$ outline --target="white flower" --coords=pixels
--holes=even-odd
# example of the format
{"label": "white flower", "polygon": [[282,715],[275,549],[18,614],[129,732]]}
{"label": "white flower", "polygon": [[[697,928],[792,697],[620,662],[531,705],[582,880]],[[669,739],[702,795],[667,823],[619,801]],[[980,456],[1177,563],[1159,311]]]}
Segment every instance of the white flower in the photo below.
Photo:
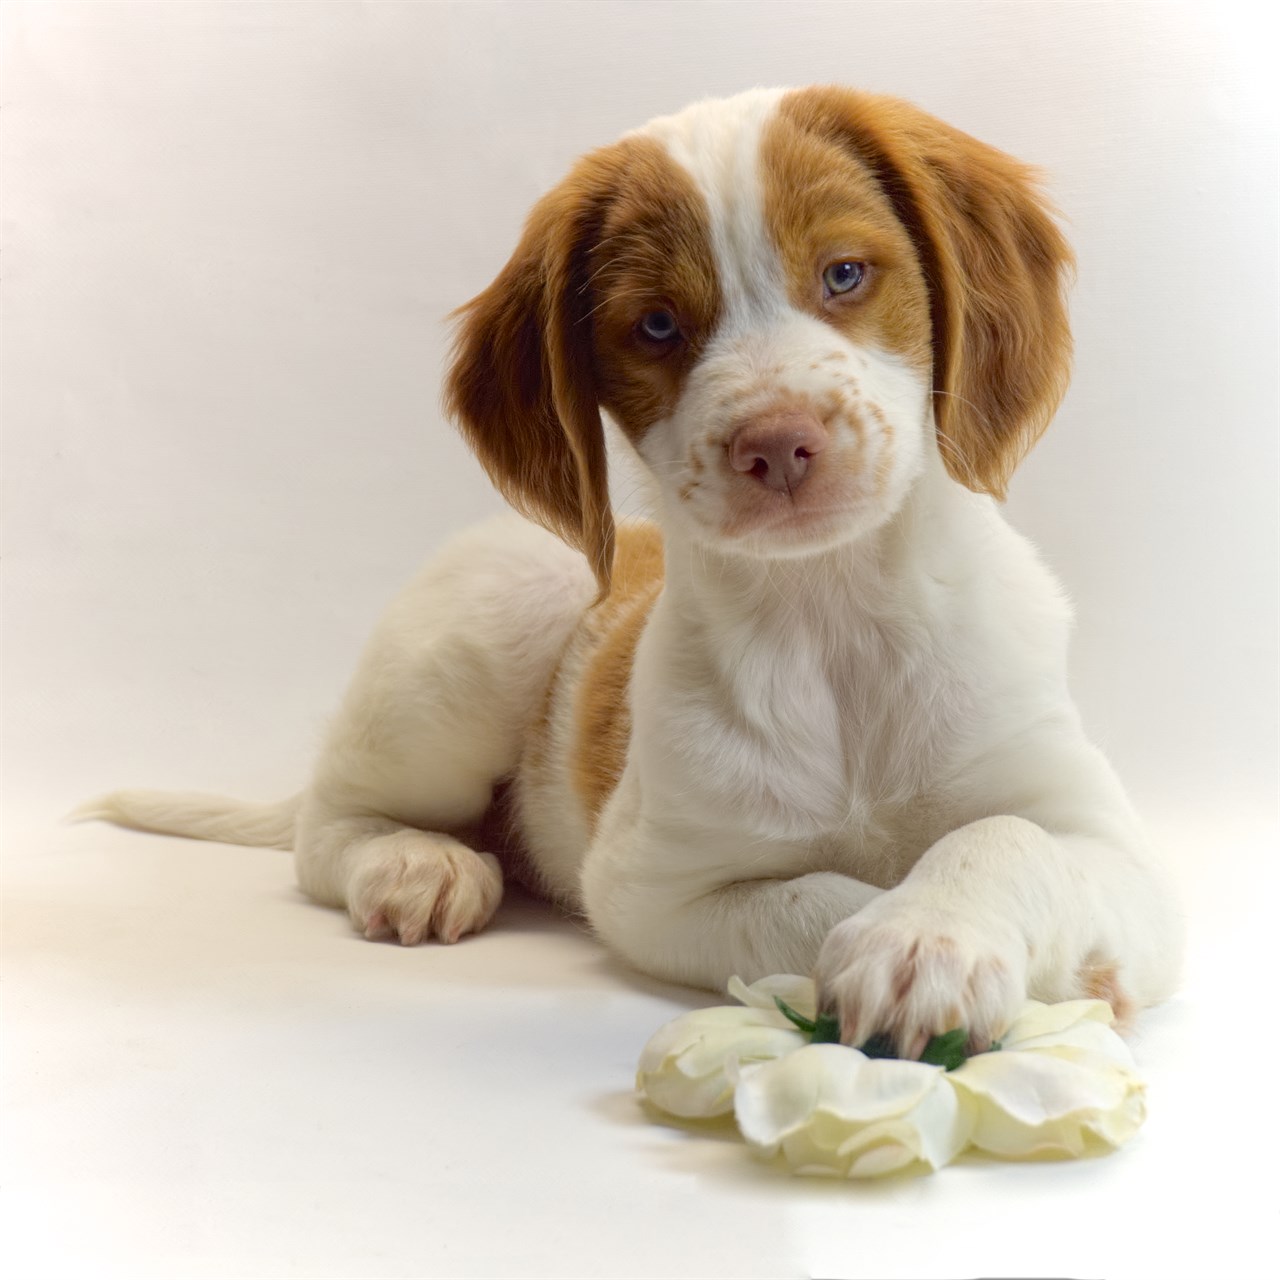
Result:
{"label": "white flower", "polygon": [[664,1026],[652,1037],[642,1053],[637,1072],[637,1088],[664,1112],[683,1118],[709,1118],[733,1111],[734,1080],[729,1075],[741,1064],[764,1062],[790,1053],[808,1044],[808,1038],[780,1013],[772,997],[775,992],[790,1004],[790,995],[811,1009],[814,1003],[813,985],[804,979],[779,976],[747,987],[735,978],[730,982],[730,992],[745,1005],[692,1010]]}
{"label": "white flower", "polygon": [[1029,1001],[1006,1034],[1001,1051],[974,1056],[950,1074],[950,1081],[973,1112],[972,1146],[1006,1158],[1095,1154],[1115,1149],[1135,1133],[1145,1118],[1145,1084],[1137,1077],[1131,1051],[1110,1027],[1111,1010],[1104,1002],[1080,1000],[1051,1006]]}
{"label": "white flower", "polygon": [[728,993],[742,1004],[768,1011],[789,1026],[794,1025],[779,1012],[777,1001],[780,999],[803,1017],[812,1019],[816,1013],[816,989],[812,979],[795,975],[783,974],[763,978],[749,985],[745,984],[736,976],[730,979],[727,987]]}
{"label": "white flower", "polygon": [[1137,1068],[1128,1046],[1111,1027],[1114,1017],[1110,1006],[1102,1000],[1074,1000],[1050,1005],[1028,1000],[1001,1040],[1002,1048],[1006,1050],[1051,1052],[1056,1056],[1073,1060],[1083,1060],[1099,1057],[1132,1071]]}
{"label": "white flower", "polygon": [[869,1058],[853,1048],[831,1044],[811,1044],[776,1061],[744,1069],[734,1096],[734,1111],[745,1139],[768,1157],[781,1150],[795,1172],[864,1178],[898,1171],[931,1172],[945,1165],[965,1146],[970,1122],[942,1068],[921,1063]]}
{"label": "white flower", "polygon": [[807,1020],[815,1017],[816,995],[810,980],[782,974],[747,986],[734,978],[728,989],[742,1004],[687,1013],[660,1030],[644,1049],[637,1079],[639,1088],[657,1107],[682,1118],[702,1118],[733,1113],[747,1142],[767,1157],[781,1152],[795,1172],[851,1177],[937,1170],[968,1145],[1004,1158],[1092,1154],[1113,1149],[1133,1135],[1145,1117],[1144,1087],[1127,1046],[1111,1028],[1112,1010],[1102,1001],[1080,1000],[1051,1005],[1028,1001],[1005,1035],[999,1050],[973,1056],[952,1072],[918,1062],[870,1058],[855,1049],[833,1044],[814,1044],[777,1009],[776,996]]}

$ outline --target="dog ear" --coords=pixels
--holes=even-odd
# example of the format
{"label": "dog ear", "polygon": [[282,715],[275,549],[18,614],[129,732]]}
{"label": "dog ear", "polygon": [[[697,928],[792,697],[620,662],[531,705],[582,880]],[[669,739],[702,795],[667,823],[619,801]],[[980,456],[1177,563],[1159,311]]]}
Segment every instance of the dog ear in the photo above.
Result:
{"label": "dog ear", "polygon": [[609,503],[605,438],[595,388],[588,262],[616,178],[615,163],[607,151],[589,156],[532,210],[513,258],[488,288],[453,314],[458,326],[445,392],[445,405],[497,487],[515,507],[585,553],[604,595],[608,589],[614,549],[614,523]]}
{"label": "dog ear", "polygon": [[1065,297],[1074,259],[1031,168],[899,100],[833,89],[821,90],[796,105],[813,125],[838,135],[874,173],[917,247],[930,295],[934,361],[934,404],[940,451],[951,476],[969,488],[1003,498],[1010,475],[1047,426],[1066,389],[1070,371],[1071,339]]}

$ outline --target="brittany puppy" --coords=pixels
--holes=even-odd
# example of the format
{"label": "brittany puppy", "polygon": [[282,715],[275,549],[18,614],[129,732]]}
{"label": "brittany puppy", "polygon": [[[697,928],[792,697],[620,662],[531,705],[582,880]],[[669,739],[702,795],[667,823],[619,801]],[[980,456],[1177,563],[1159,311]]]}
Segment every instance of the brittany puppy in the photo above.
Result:
{"label": "brittany puppy", "polygon": [[[295,850],[300,884],[316,901],[344,908],[368,938],[452,942],[489,922],[510,874],[584,913],[603,942],[643,972],[717,989],[731,976],[811,971],[850,1043],[884,1032],[912,1057],[930,1036],[962,1025],[978,1048],[998,1037],[1024,998],[1104,997],[1124,1016],[1171,991],[1180,952],[1180,917],[1168,882],[1108,762],[1085,736],[1065,683],[1069,609],[1055,580],[997,510],[1012,470],[1052,417],[1068,378],[1070,342],[1063,290],[1072,258],[1027,167],[897,100],[826,87],[701,102],[587,156],[534,208],[515,253],[492,285],[460,310],[447,407],[494,481],[520,512],[458,536],[399,597],[375,631],[303,795],[261,808],[201,796],[122,792],[83,812],[137,827]],[[657,523],[616,526],[607,496],[604,412],[653,476]],[[498,795],[515,852],[500,860],[480,839]]]}

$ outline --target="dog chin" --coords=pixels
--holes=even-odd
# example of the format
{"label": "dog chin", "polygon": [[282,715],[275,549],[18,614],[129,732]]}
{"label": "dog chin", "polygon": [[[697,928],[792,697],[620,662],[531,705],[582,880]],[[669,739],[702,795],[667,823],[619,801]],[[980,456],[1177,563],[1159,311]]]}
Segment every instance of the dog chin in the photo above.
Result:
{"label": "dog chin", "polygon": [[726,520],[707,540],[721,550],[760,559],[794,559],[822,553],[853,543],[875,532],[893,515],[893,508],[880,501],[864,500],[859,502],[782,512],[762,512],[745,516],[736,514]]}

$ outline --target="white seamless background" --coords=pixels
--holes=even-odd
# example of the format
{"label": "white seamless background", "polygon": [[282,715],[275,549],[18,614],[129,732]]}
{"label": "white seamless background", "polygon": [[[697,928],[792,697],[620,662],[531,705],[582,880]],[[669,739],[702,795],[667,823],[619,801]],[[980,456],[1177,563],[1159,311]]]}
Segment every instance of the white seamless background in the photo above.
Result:
{"label": "white seamless background", "polygon": [[[1275,900],[1277,377],[1275,38],[1263,6],[1215,3],[748,2],[188,3],[6,3],[3,26],[4,777],[13,1254],[26,1274],[920,1274],[994,1271],[1244,1275],[1258,1265],[1242,1245],[1268,1218],[1241,1139],[1208,1131],[1250,1098],[1202,1102],[1216,1067],[1204,1045],[1253,1046],[1264,972]],[[1043,169],[1077,252],[1075,381],[1055,422],[1014,480],[1007,515],[1041,547],[1077,604],[1073,684],[1090,730],[1112,757],[1187,886],[1194,945],[1186,996],[1146,1020],[1136,1048],[1156,1083],[1146,1148],[1109,1166],[947,1173],[951,1192],[909,1184],[873,1194],[779,1182],[640,1122],[626,1093],[635,1056],[653,1029],[694,997],[630,978],[568,925],[516,901],[494,935],[445,953],[355,946],[340,918],[296,900],[286,859],[59,825],[60,814],[89,794],[119,785],[191,787],[267,799],[297,788],[370,624],[391,594],[448,534],[502,506],[438,407],[449,312],[486,285],[506,261],[528,208],[580,152],[703,95],[831,81],[899,95]],[[485,1093],[504,1018],[531,1024],[502,1097]],[[427,1008],[443,1035],[405,1046],[386,1034]],[[585,1000],[608,1034],[565,1029]],[[615,491],[633,509],[639,487],[621,470]],[[1207,1185],[1230,1151],[1237,1183]],[[581,1057],[606,1043],[587,1085]],[[1092,1226],[1052,1229],[1067,1210]]]}

